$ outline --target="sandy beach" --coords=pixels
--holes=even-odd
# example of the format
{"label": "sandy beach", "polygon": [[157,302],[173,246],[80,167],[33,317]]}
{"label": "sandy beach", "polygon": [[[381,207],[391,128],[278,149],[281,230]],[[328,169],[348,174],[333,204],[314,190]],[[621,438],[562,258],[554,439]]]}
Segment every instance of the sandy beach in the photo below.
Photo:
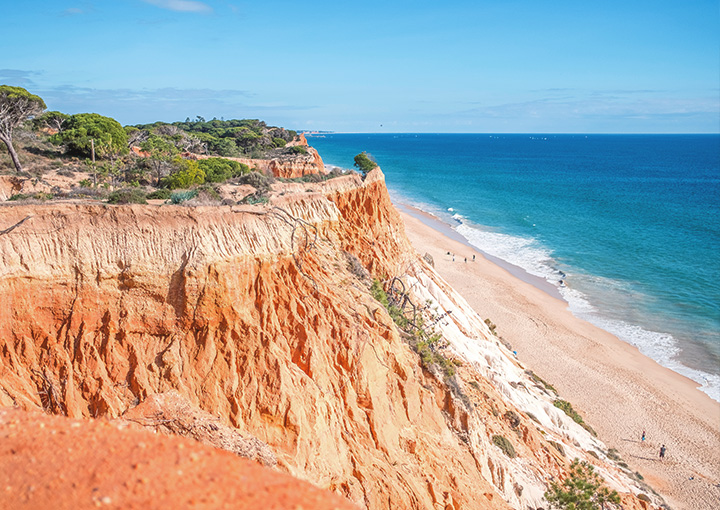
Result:
{"label": "sandy beach", "polygon": [[[420,255],[428,253],[433,257],[436,270],[459,292],[480,315],[496,324],[498,333],[517,351],[520,362],[554,386],[563,399],[570,401],[592,426],[608,448],[616,448],[623,460],[660,494],[672,509],[710,510],[720,508],[720,404],[698,390],[695,382],[665,368],[609,333],[573,316],[552,285],[499,261],[491,261],[464,242],[459,235],[433,217],[409,207],[401,207],[408,237]],[[668,448],[665,460],[659,460],[659,449],[663,444]],[[640,441],[644,429],[647,440]]]}

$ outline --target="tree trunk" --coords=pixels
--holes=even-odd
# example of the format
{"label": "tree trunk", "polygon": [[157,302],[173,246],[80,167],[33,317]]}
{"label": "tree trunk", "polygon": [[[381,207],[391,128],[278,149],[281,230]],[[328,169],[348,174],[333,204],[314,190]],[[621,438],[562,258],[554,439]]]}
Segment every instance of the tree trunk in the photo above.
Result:
{"label": "tree trunk", "polygon": [[22,170],[22,166],[19,159],[17,154],[14,149],[12,142],[12,138],[0,135],[0,139],[4,142],[7,147],[9,153],[17,172],[20,173]]}

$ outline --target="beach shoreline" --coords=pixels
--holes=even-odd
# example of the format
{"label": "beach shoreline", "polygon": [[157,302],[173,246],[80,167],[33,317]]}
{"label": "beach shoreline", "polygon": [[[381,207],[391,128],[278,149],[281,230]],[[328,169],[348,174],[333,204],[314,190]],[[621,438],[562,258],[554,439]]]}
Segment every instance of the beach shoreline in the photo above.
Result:
{"label": "beach shoreline", "polygon": [[[619,338],[573,315],[555,287],[544,279],[529,274],[520,268],[483,254],[442,221],[408,204],[396,204],[405,223],[407,236],[420,255],[429,253],[439,274],[453,286],[484,319],[490,319],[497,327],[498,334],[516,350],[520,361],[558,389],[562,398],[571,402],[593,427],[609,448],[615,448],[632,469],[640,472],[648,483],[663,496],[673,509],[701,509],[720,506],[720,404],[698,389],[698,383],[659,364]],[[668,457],[662,462],[657,458],[661,444],[667,445]],[[648,440],[639,440],[644,429]]]}

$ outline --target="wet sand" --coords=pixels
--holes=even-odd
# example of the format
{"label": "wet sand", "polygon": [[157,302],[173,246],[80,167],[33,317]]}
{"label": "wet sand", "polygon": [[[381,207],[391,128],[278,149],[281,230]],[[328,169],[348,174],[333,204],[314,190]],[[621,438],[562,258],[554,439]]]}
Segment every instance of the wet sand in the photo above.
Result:
{"label": "wet sand", "polygon": [[[608,447],[617,449],[623,460],[660,494],[674,510],[694,509],[699,510],[720,509],[720,404],[699,390],[695,382],[662,366],[611,334],[573,316],[555,288],[547,282],[503,261],[491,260],[469,245],[460,235],[438,219],[404,204],[398,207],[405,222],[408,237],[420,255],[428,253],[433,257],[436,270],[457,290],[480,315],[496,324],[498,334],[511,344],[521,362],[555,387],[563,399],[570,401],[592,426]],[[658,457],[662,443],[668,448],[663,462]],[[640,440],[644,429],[647,437],[644,443]]]}

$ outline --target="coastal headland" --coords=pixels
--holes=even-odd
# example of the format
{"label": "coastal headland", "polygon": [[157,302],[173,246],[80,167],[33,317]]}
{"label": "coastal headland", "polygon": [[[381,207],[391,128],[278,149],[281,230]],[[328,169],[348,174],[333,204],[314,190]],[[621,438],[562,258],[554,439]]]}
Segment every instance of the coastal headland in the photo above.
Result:
{"label": "coastal headland", "polygon": [[[571,323],[560,301],[479,258],[472,264],[458,261],[467,246],[442,237],[394,208],[379,167],[356,172],[327,171],[301,137],[299,149],[278,147],[276,162],[250,170],[251,161],[173,160],[177,168],[167,182],[188,185],[164,199],[155,191],[127,187],[124,198],[140,195],[139,203],[116,202],[88,184],[92,175],[74,171],[45,171],[38,179],[10,173],[0,180],[6,199],[0,207],[0,341],[0,406],[23,409],[1,411],[0,432],[15,445],[3,453],[18,472],[37,462],[25,445],[46,441],[77,456],[70,429],[79,427],[87,443],[108,445],[96,452],[102,466],[113,462],[114,450],[131,466],[134,454],[112,443],[115,429],[147,429],[160,435],[147,447],[169,457],[160,466],[186,461],[162,436],[181,436],[233,453],[342,496],[361,509],[546,509],[550,498],[578,475],[576,459],[592,469],[590,496],[598,498],[602,487],[626,510],[712,507],[712,446],[694,453],[696,490],[682,492],[670,469],[685,476],[688,464],[677,460],[684,434],[649,418],[627,419],[619,435],[601,420],[621,395],[602,365],[584,364],[583,355],[567,356],[565,344],[546,344],[554,362],[567,360],[570,372],[557,374],[541,363],[533,364],[529,324],[572,337],[579,352],[606,349],[586,323]],[[608,443],[618,437],[632,440],[646,428],[648,460],[661,434],[668,436],[667,471],[634,462],[643,451]],[[688,384],[684,419],[699,422],[685,429],[699,441],[713,441],[704,400],[695,399]],[[22,498],[28,508],[42,504],[31,478],[8,478],[0,503],[10,505]],[[38,471],[38,477],[71,499],[93,497],[82,478],[73,486]],[[637,382],[639,395],[659,406],[673,406],[670,380],[666,394],[652,394]],[[139,485],[129,492],[116,491],[97,500],[130,505]],[[228,174],[221,183],[192,184],[190,176],[215,176]],[[221,459],[220,475],[232,480],[238,466]],[[84,426],[80,420],[108,419],[116,428]],[[64,472],[69,455],[51,458],[48,465]],[[86,457],[81,461],[90,479],[101,472]],[[642,364],[629,347],[619,355]],[[33,412],[64,416],[47,421]],[[457,263],[446,258],[447,251],[458,254]],[[494,308],[483,308],[482,301],[495,300]],[[177,508],[193,506],[186,497]],[[590,381],[579,393],[579,379]],[[514,342],[516,332],[529,343]],[[488,285],[496,294],[480,293]]]}

